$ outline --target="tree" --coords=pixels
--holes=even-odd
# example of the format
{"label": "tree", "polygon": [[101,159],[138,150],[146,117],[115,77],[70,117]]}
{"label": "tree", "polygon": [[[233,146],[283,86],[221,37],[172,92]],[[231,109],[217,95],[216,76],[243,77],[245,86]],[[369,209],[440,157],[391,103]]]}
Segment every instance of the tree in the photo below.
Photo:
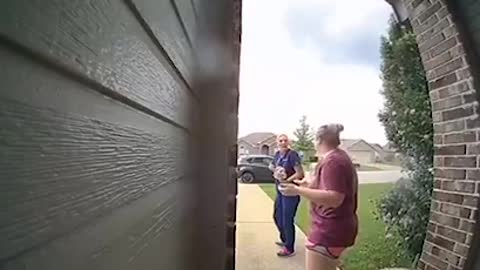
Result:
{"label": "tree", "polygon": [[379,119],[385,128],[387,138],[398,151],[406,157],[403,166],[408,174],[408,179],[401,181],[377,203],[378,213],[389,229],[399,235],[407,253],[413,257],[418,257],[422,249],[428,222],[433,184],[433,128],[430,102],[427,82],[414,34],[409,30],[399,25],[395,21],[391,20],[387,37],[382,37],[382,45],[381,50],[382,60],[381,73],[382,71],[383,89],[382,94],[385,99],[384,109],[379,113]]}
{"label": "tree", "polygon": [[304,114],[301,118],[299,122],[299,127],[294,131],[294,135],[296,138],[293,144],[295,150],[303,153],[304,157],[302,160],[307,161],[314,155],[315,151],[314,142],[313,144],[314,137],[313,132],[311,126],[307,122],[307,118]]}

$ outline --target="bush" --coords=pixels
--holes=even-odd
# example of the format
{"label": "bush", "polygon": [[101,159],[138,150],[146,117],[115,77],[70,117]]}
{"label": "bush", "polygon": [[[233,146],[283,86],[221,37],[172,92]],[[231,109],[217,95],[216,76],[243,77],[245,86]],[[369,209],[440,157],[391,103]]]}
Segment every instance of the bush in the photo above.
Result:
{"label": "bush", "polygon": [[386,224],[389,231],[399,235],[402,239],[402,245],[410,256],[415,257],[421,252],[428,222],[433,184],[433,128],[428,87],[414,34],[409,30],[399,26],[392,20],[390,24],[388,37],[382,37],[382,71],[383,89],[382,93],[385,98],[384,108],[379,114],[379,118],[385,128],[387,137],[397,151],[404,155],[403,168],[407,171],[409,179],[398,182],[396,186],[381,199],[377,203],[378,214]]}

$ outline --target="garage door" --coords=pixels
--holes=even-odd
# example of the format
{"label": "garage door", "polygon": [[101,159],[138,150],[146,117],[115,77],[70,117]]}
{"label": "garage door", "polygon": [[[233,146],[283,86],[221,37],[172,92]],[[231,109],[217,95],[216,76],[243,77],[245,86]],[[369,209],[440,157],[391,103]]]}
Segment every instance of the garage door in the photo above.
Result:
{"label": "garage door", "polygon": [[352,159],[356,162],[364,164],[367,163],[373,163],[374,161],[374,153],[370,151],[353,151],[349,154],[351,154]]}

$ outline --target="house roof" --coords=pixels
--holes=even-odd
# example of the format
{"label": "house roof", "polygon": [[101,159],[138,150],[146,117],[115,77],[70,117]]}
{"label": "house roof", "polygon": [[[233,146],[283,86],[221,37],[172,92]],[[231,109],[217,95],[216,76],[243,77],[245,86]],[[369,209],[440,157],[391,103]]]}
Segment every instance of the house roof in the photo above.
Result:
{"label": "house roof", "polygon": [[255,132],[257,133],[252,133],[238,139],[241,140],[242,140],[252,145],[257,145],[272,138],[276,138],[276,134],[269,132]]}
{"label": "house roof", "polygon": [[370,145],[378,152],[383,152],[385,151],[381,145],[377,143],[374,143]]}
{"label": "house roof", "polygon": [[[340,148],[341,148],[348,151],[349,148],[360,142],[363,142],[373,150],[377,152],[379,151],[383,151],[381,146],[377,144],[371,144],[366,141],[362,139],[341,139],[341,141]],[[378,145],[379,148],[378,148],[374,145]]]}
{"label": "house roof", "polygon": [[341,148],[345,150],[349,149],[352,146],[356,143],[360,141],[360,139],[341,139],[340,149]]}

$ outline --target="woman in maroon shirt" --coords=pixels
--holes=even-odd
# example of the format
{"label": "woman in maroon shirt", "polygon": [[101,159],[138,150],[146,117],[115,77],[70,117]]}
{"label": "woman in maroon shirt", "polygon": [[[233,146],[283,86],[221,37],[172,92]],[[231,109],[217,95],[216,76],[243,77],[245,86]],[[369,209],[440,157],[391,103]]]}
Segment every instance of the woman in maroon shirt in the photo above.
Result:
{"label": "woman in maroon shirt", "polygon": [[319,161],[313,178],[297,181],[297,185],[283,183],[279,189],[284,196],[293,196],[300,195],[311,201],[311,218],[312,222],[306,245],[306,270],[325,270],[336,269],[337,260],[346,248],[353,246],[358,232],[357,203],[358,177],[349,155],[337,147],[340,145],[340,132],[343,131],[343,126],[338,124],[322,125],[318,130],[316,136],[316,145]]}

